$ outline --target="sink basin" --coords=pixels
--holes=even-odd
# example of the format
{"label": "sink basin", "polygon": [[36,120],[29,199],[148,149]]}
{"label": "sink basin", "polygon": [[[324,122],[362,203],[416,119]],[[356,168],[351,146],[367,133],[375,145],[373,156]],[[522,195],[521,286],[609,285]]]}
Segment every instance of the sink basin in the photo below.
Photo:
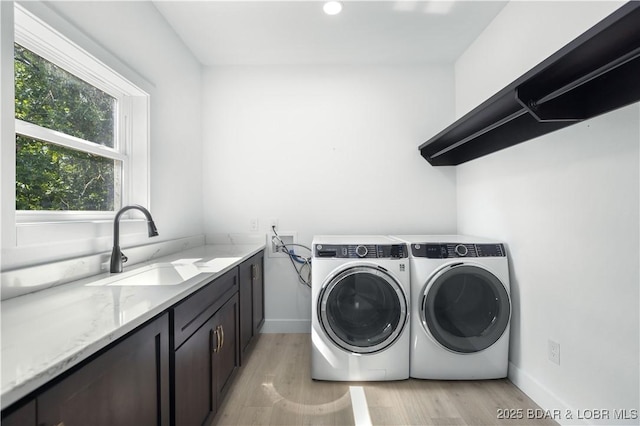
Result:
{"label": "sink basin", "polygon": [[179,285],[201,273],[215,273],[220,271],[240,260],[240,257],[221,257],[204,261],[201,259],[183,259],[169,263],[158,263],[146,266],[141,268],[126,272],[114,274],[101,280],[87,284],[89,286],[166,286]]}
{"label": "sink basin", "polygon": [[220,258],[215,258],[205,262],[195,262],[195,266],[204,271],[211,272],[218,272],[240,260],[240,257],[222,257]]}
{"label": "sink basin", "polygon": [[88,284],[90,286],[165,286],[178,285],[183,283],[187,280],[203,272],[199,268],[194,265],[154,264],[153,264],[136,270],[119,274],[115,274],[102,280]]}
{"label": "sink basin", "polygon": [[189,267],[196,268],[202,272],[214,273],[219,272],[242,259],[239,257],[217,257],[206,260],[201,259],[203,258],[191,259],[181,259],[171,262],[171,265],[185,267]]}

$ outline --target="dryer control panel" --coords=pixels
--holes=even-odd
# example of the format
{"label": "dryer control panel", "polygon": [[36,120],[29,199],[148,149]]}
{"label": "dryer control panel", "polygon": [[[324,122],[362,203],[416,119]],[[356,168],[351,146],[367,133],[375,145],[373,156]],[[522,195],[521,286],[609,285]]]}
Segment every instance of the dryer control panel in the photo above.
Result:
{"label": "dryer control panel", "polygon": [[408,258],[408,252],[406,244],[375,245],[339,244],[341,245],[325,244],[316,244],[314,247],[314,256],[318,258],[385,258],[390,259],[399,258]]}
{"label": "dryer control panel", "polygon": [[423,244],[411,244],[412,256],[417,257],[439,259],[467,257],[506,257],[506,252],[503,244],[480,244],[458,243],[427,243]]}

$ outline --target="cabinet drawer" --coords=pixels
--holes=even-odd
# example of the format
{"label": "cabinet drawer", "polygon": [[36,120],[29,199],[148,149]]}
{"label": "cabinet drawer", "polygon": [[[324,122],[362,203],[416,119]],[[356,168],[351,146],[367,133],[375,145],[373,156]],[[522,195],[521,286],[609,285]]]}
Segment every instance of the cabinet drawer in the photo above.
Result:
{"label": "cabinet drawer", "polygon": [[234,294],[238,291],[238,271],[236,267],[214,280],[206,286],[199,290],[177,305],[173,309],[174,345],[174,349],[176,349],[205,322]]}

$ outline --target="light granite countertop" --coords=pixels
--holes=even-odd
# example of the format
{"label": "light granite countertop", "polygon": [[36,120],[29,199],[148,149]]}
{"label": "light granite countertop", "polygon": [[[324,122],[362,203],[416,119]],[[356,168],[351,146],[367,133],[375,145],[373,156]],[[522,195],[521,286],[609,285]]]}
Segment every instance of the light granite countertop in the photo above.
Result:
{"label": "light granite countertop", "polygon": [[[48,289],[1,301],[1,405],[4,409],[80,362],[151,319],[264,248],[264,244],[244,244],[240,245],[206,245],[194,248],[125,269],[124,274],[113,274],[105,273]],[[162,264],[156,278],[161,281],[166,274],[181,283],[168,285],[154,285],[152,281],[143,285],[124,285],[118,282],[121,276],[125,278],[154,268],[155,264]]]}

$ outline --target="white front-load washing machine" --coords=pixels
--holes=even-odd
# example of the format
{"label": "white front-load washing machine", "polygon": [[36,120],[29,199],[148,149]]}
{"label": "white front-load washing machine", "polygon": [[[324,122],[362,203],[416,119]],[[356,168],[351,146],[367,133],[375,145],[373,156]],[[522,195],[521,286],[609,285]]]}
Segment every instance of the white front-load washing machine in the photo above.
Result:
{"label": "white front-load washing machine", "polygon": [[503,243],[473,237],[412,235],[394,237],[409,244],[411,275],[411,325],[410,376],[414,378],[451,380],[486,379],[502,378],[507,376],[511,309],[509,272],[507,255]]}
{"label": "white front-load washing machine", "polygon": [[409,356],[410,276],[407,245],[387,236],[315,236],[312,243],[312,337],[311,374],[313,379],[340,381],[372,381],[409,379]]}

